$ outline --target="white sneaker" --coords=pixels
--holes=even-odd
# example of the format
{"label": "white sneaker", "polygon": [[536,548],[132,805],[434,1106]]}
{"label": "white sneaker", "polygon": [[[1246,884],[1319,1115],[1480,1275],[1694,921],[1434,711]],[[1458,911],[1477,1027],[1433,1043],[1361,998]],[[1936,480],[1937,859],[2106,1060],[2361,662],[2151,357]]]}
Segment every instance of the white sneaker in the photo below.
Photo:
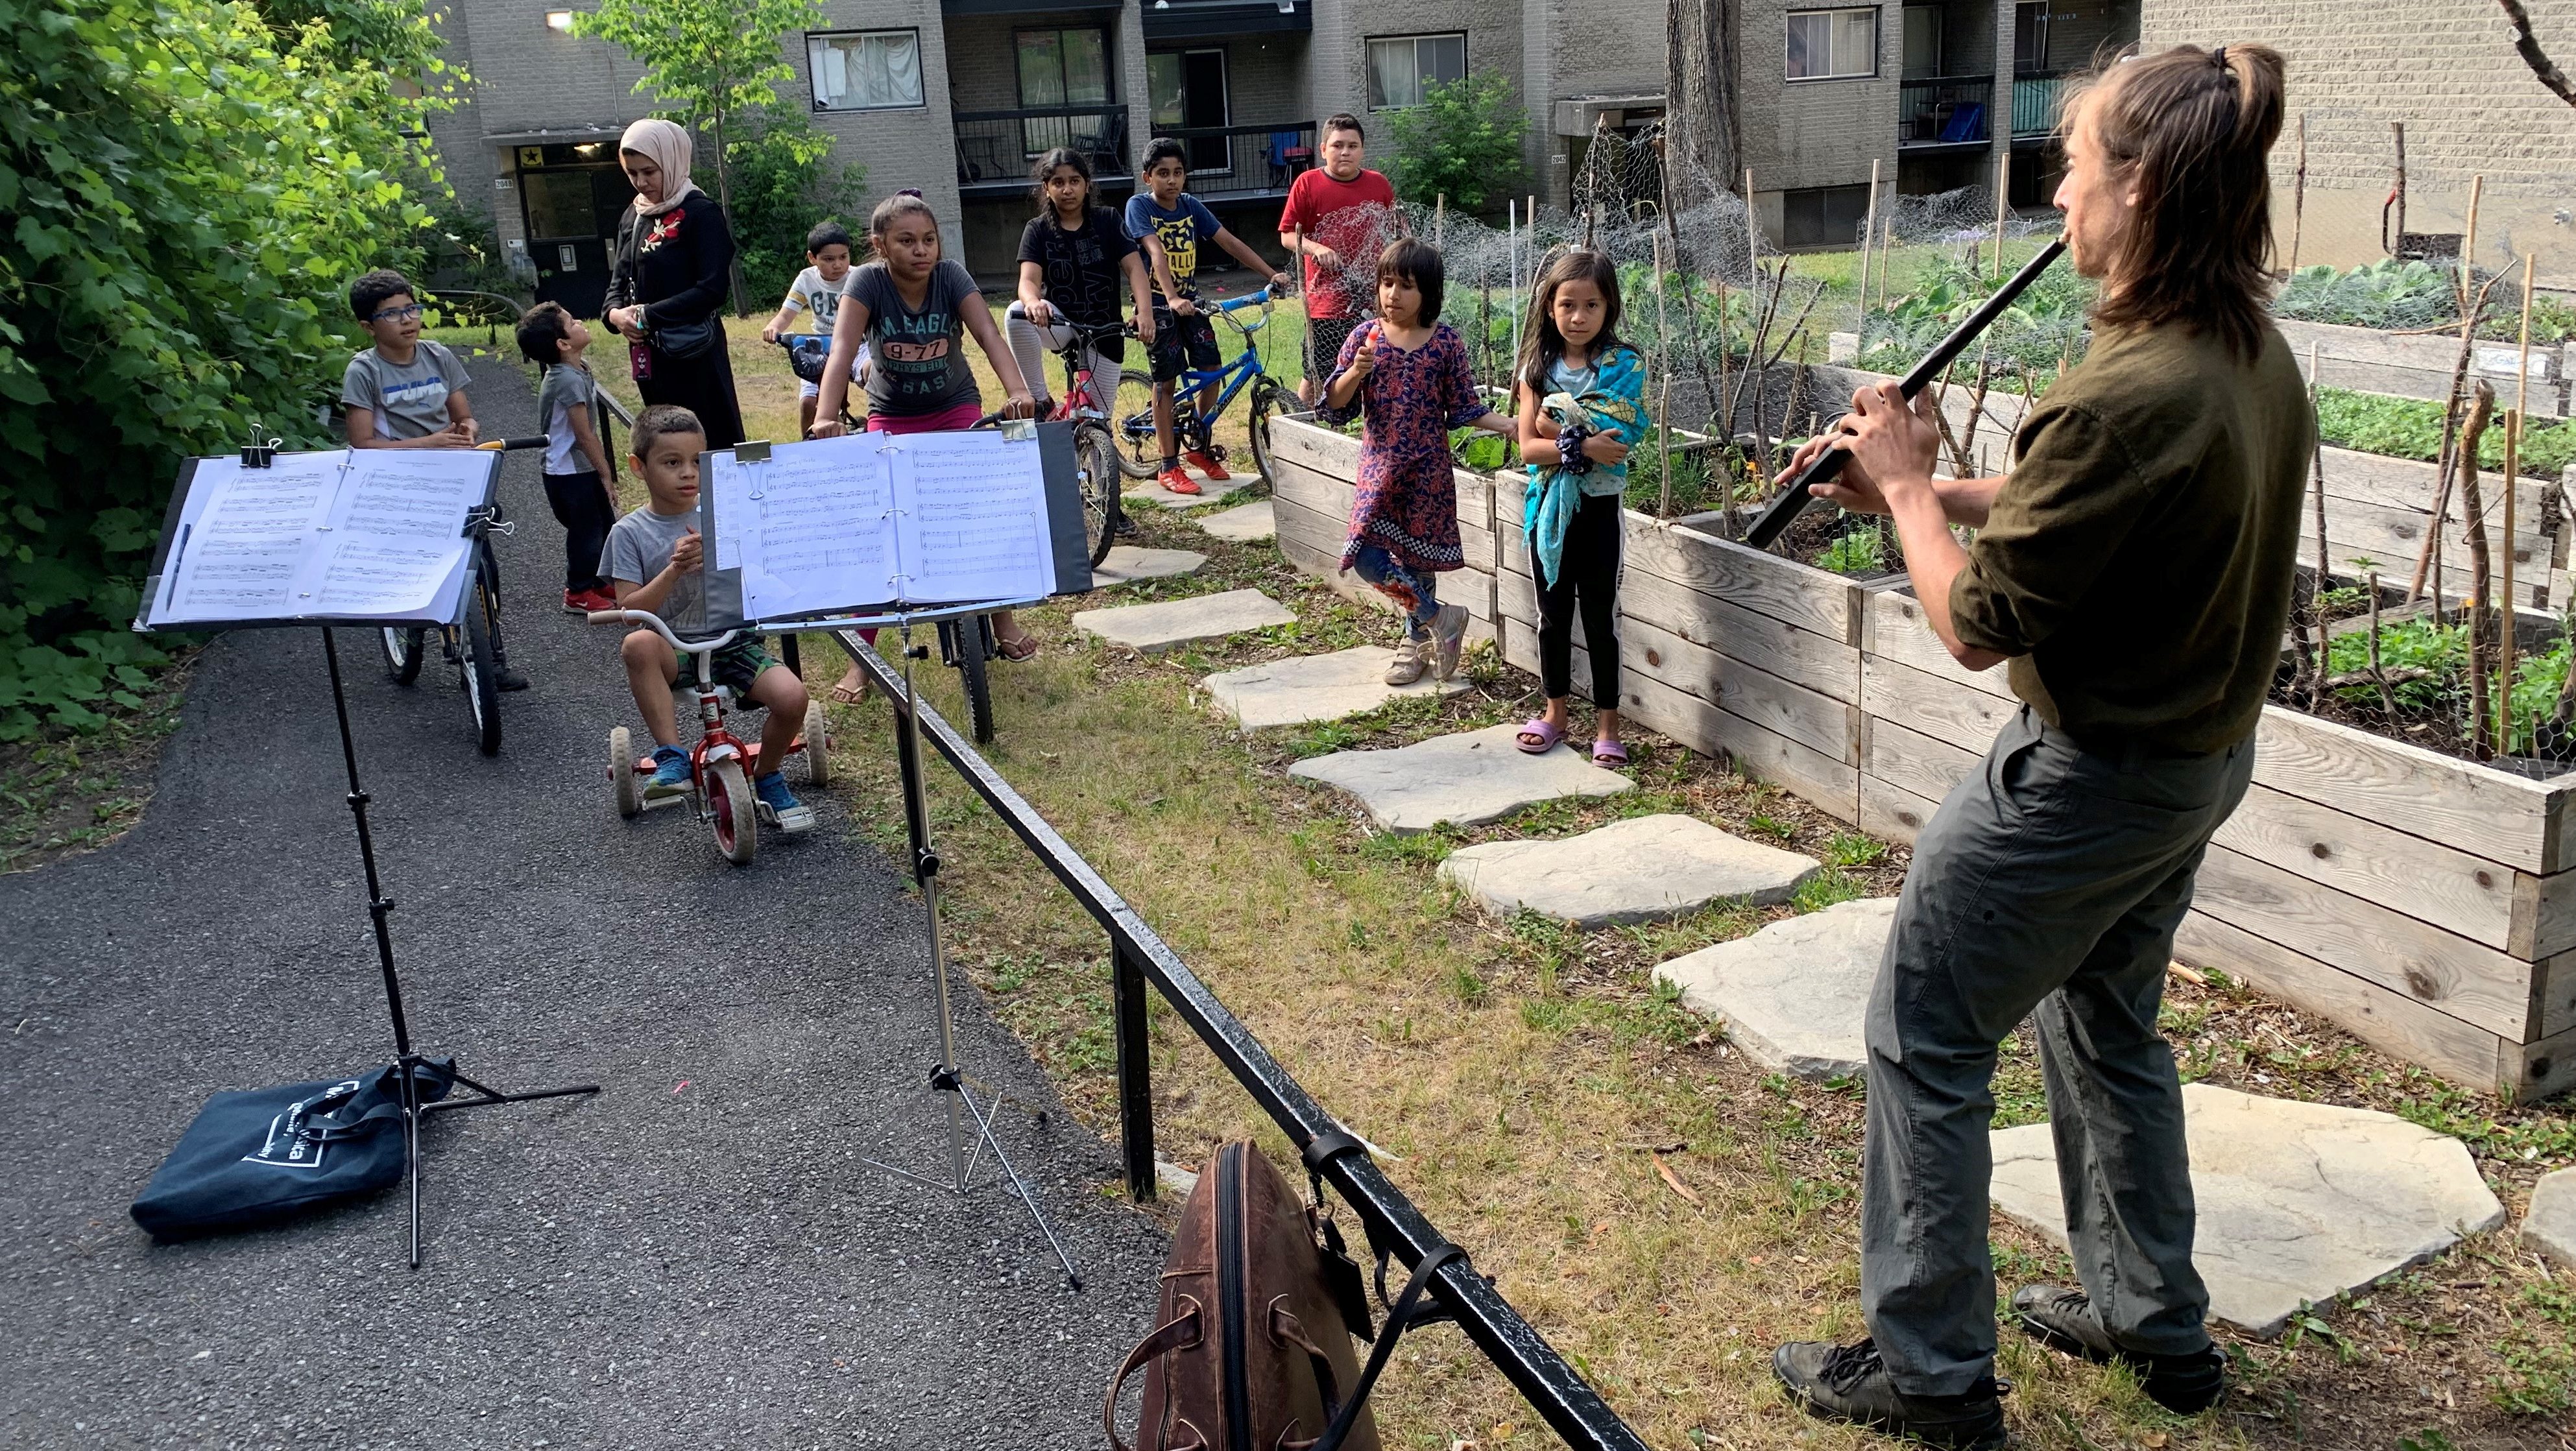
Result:
{"label": "white sneaker", "polygon": [[1425,672],[1425,642],[1416,641],[1408,637],[1397,648],[1384,676],[1384,682],[1391,686],[1403,686],[1417,682]]}
{"label": "white sneaker", "polygon": [[1436,654],[1435,678],[1444,683],[1453,677],[1458,665],[1470,616],[1463,606],[1454,603],[1443,605],[1437,614],[1433,627],[1433,642]]}

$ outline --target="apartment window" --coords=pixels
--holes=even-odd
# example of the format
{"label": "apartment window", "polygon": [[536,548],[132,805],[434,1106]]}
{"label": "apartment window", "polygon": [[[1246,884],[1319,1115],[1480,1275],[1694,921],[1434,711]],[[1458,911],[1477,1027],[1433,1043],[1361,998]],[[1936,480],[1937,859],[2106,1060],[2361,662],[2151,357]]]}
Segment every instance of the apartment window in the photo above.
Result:
{"label": "apartment window", "polygon": [[1877,71],[1878,10],[1874,8],[1792,11],[1787,16],[1786,77],[1792,81],[1873,76]]}
{"label": "apartment window", "polygon": [[1783,243],[1788,247],[1853,246],[1867,217],[1870,187],[1864,184],[1785,191],[1783,195]]}
{"label": "apartment window", "polygon": [[808,37],[810,69],[815,110],[835,111],[919,107],[924,104],[917,30],[890,31],[813,34]]}
{"label": "apartment window", "polygon": [[[1098,29],[1023,30],[1015,33],[1019,105],[1024,110],[1062,107],[1070,110],[1107,109],[1111,96],[1106,32]],[[1020,124],[1023,152],[1030,158],[1051,147],[1073,144],[1077,134],[1095,147],[1105,122],[1095,114],[1077,123],[1058,117],[1024,118]]]}
{"label": "apartment window", "polygon": [[1902,34],[1903,44],[1902,75],[1907,78],[1940,76],[1944,74],[1945,11],[1938,5],[1906,5],[1902,11]]}
{"label": "apartment window", "polygon": [[[1231,125],[1227,53],[1223,47],[1153,52],[1146,57],[1151,125],[1157,134],[1220,132]],[[1223,134],[1184,135],[1191,174],[1220,174],[1232,172],[1231,140]]]}
{"label": "apartment window", "polygon": [[2015,5],[2015,68],[2018,73],[2028,74],[2048,71],[2050,4],[2045,0],[2026,0]]}
{"label": "apartment window", "polygon": [[1429,86],[1464,80],[1467,70],[1465,33],[1387,38],[1367,40],[1368,108],[1373,111],[1419,106]]}

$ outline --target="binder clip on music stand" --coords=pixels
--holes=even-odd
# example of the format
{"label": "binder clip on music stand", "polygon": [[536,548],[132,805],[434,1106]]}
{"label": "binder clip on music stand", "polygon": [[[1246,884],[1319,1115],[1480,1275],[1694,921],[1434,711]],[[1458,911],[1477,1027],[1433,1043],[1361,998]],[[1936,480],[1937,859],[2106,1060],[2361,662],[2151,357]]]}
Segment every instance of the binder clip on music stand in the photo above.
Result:
{"label": "binder clip on music stand", "polygon": [[[936,991],[939,1053],[928,1074],[931,1088],[945,1097],[948,1131],[948,1176],[943,1181],[878,1159],[863,1159],[871,1166],[961,1198],[976,1187],[972,1179],[987,1150],[1058,1259],[1071,1289],[1081,1290],[1081,1278],[1050,1222],[995,1135],[999,1094],[979,1106],[958,1067],[949,972],[941,929],[939,872],[942,864],[932,841],[919,745],[918,712],[921,706],[913,681],[914,661],[928,657],[928,647],[913,642],[913,626],[971,617],[1003,606],[988,603],[891,616],[879,622],[900,629],[902,701],[896,712],[898,760],[913,875],[925,905]],[[966,1123],[973,1123],[973,1150],[969,1154]]]}
{"label": "binder clip on music stand", "polygon": [[[421,1124],[431,1112],[599,1093],[597,1084],[504,1093],[416,1050],[409,1029],[387,921],[395,903],[383,890],[367,814],[370,797],[360,779],[333,625],[391,623],[446,617],[458,599],[476,521],[488,521],[499,454],[404,456],[422,493],[417,512],[351,526],[352,495],[366,489],[365,469],[346,451],[291,455],[293,469],[281,469],[279,439],[244,445],[237,458],[185,460],[162,533],[162,544],[134,627],[140,631],[320,625],[378,959],[397,1054],[409,1199],[408,1264],[421,1266]],[[336,599],[329,585],[336,547],[349,547],[355,533],[398,547],[405,559],[430,559],[444,578],[400,608],[370,609],[363,601]],[[200,571],[194,584],[183,571],[192,530],[204,539],[222,531],[284,562],[292,582],[269,589]],[[468,1097],[426,1101],[419,1080],[424,1072],[470,1091]],[[265,494],[246,514],[228,516],[230,492]]]}

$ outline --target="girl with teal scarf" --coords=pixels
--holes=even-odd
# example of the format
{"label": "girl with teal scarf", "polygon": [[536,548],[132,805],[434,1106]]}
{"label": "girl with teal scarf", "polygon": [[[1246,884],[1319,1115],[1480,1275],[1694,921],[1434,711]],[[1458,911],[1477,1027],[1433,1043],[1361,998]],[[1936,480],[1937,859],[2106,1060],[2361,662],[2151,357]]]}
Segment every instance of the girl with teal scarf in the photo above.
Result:
{"label": "girl with teal scarf", "polygon": [[1546,709],[1518,734],[1519,749],[1534,754],[1552,750],[1569,729],[1573,625],[1579,613],[1587,645],[1597,719],[1591,755],[1596,764],[1617,767],[1629,759],[1619,739],[1620,676],[1616,626],[1627,455],[1647,434],[1640,355],[1617,339],[1620,299],[1615,265],[1602,253],[1576,248],[1550,265],[1533,295],[1518,367],[1519,431],[1529,475],[1523,521],[1540,614],[1540,658]]}

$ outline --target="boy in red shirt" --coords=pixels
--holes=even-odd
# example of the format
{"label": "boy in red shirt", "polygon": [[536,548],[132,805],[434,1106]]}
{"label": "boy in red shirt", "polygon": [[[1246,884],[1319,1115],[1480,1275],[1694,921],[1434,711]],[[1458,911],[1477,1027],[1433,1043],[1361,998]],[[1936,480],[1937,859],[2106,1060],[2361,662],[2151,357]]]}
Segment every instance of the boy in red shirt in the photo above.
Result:
{"label": "boy in red shirt", "polygon": [[[1383,174],[1365,168],[1365,134],[1359,118],[1339,112],[1322,123],[1322,169],[1302,172],[1291,186],[1279,226],[1282,247],[1303,255],[1308,344],[1299,396],[1310,405],[1316,401],[1321,380],[1333,371],[1343,340],[1373,313],[1374,269],[1381,250],[1404,230],[1391,186]],[[1344,272],[1355,272],[1360,285],[1350,286]]]}

